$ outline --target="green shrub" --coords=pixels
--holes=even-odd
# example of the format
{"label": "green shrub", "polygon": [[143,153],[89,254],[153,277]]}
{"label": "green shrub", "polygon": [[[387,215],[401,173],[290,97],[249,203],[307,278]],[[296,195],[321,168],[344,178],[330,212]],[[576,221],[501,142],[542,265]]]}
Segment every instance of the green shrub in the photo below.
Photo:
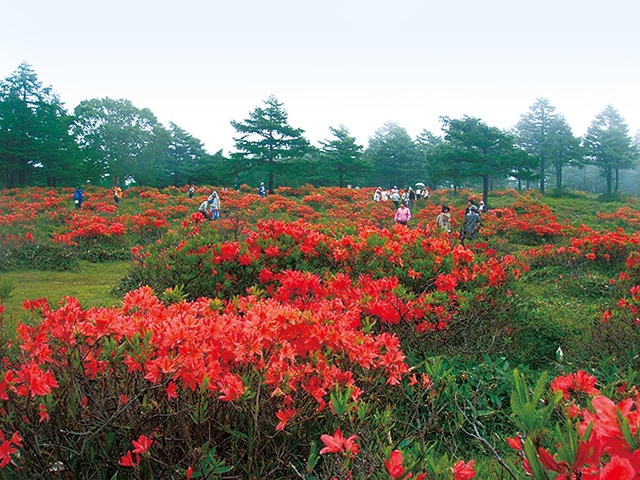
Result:
{"label": "green shrub", "polygon": [[19,245],[0,245],[0,271],[7,270],[22,269],[54,270],[59,271],[70,270],[78,267],[78,253],[69,246],[47,242],[45,243],[36,243],[26,242]]}

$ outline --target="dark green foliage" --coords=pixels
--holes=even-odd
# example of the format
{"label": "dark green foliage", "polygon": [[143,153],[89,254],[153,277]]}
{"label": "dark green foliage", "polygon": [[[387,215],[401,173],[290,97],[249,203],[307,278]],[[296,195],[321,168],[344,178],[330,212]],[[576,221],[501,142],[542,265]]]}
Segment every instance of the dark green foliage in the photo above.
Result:
{"label": "dark green foliage", "polygon": [[584,140],[585,149],[591,163],[599,167],[606,182],[607,193],[618,192],[619,180],[619,171],[632,168],[638,160],[638,148],[632,144],[632,140],[628,132],[628,128],[624,120],[612,105],[608,105],[603,111],[598,114],[590,126]]}
{"label": "dark green foliage", "polygon": [[154,185],[158,185],[159,164],[166,164],[169,153],[168,146],[172,138],[148,108],[138,109],[128,100],[116,100],[109,98],[82,101],[75,109],[76,123],[75,134],[83,154],[84,160],[91,174],[89,178],[96,184],[107,174],[114,184],[124,184],[126,179],[135,178],[137,183]]}
{"label": "dark green foliage", "polygon": [[320,142],[321,146],[318,169],[320,171],[329,178],[329,184],[335,184],[337,178],[337,183],[339,187],[347,186],[346,183],[357,184],[356,180],[371,170],[371,165],[363,157],[363,147],[357,144],[354,137],[349,136],[349,130],[342,125],[338,128],[330,127],[330,131],[334,135],[333,139]]}
{"label": "dark green foliage", "polygon": [[506,177],[517,166],[522,164],[523,155],[521,150],[515,147],[514,138],[509,134],[494,127],[490,127],[480,119],[466,116],[461,119],[451,119],[447,117],[443,117],[444,142],[434,149],[433,156],[434,162],[443,164],[445,171],[441,172],[440,176],[447,178],[447,171],[455,177],[454,183],[458,184],[464,179],[482,179],[483,201],[489,206],[488,196],[490,179],[498,179]]}
{"label": "dark green foliage", "polygon": [[264,101],[265,107],[258,107],[249,114],[249,118],[241,122],[231,120],[231,124],[240,136],[234,138],[236,152],[232,156],[233,160],[243,165],[241,170],[251,170],[257,168],[266,174],[268,179],[267,187],[270,194],[274,194],[274,175],[283,173],[293,164],[301,161],[310,148],[310,144],[303,136],[304,130],[291,127],[288,122],[288,115],[282,104],[273,95]]}
{"label": "dark green foliage", "polygon": [[424,175],[424,165],[420,163],[414,144],[406,129],[393,122],[387,122],[374,133],[365,152],[365,158],[372,163],[373,169],[371,180],[373,184],[388,188],[395,186],[403,188],[413,185],[417,179],[421,179]]}
{"label": "dark green foliage", "polygon": [[0,83],[0,182],[7,188],[34,184],[55,186],[59,183],[71,183],[76,181],[80,174],[77,147],[69,130],[73,121],[66,111],[62,102],[50,87],[43,87],[36,74],[28,63],[22,63],[12,75]]}

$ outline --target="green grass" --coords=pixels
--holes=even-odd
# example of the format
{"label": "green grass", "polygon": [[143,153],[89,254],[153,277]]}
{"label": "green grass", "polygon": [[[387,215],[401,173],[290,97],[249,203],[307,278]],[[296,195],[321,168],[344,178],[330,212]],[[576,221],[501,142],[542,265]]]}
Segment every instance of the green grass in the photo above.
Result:
{"label": "green grass", "polygon": [[54,304],[66,296],[76,297],[84,308],[95,306],[112,306],[119,303],[120,299],[111,294],[111,290],[125,274],[130,266],[130,262],[95,263],[81,262],[78,270],[60,272],[54,271],[20,270],[0,273],[0,282],[11,282],[14,287],[5,305],[5,318],[19,318],[22,311],[23,300],[45,297]]}

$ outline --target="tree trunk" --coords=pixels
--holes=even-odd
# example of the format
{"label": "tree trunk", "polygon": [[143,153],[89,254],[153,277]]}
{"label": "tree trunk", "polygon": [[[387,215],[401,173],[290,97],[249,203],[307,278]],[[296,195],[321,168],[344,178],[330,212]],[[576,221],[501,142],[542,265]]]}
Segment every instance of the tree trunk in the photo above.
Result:
{"label": "tree trunk", "polygon": [[269,171],[268,176],[268,192],[269,194],[273,194],[274,193],[273,186],[273,182],[274,176],[273,171]]}
{"label": "tree trunk", "polygon": [[545,189],[545,162],[544,155],[541,155],[540,160],[540,176],[539,181],[540,193],[544,195]]}
{"label": "tree trunk", "polygon": [[560,165],[556,165],[556,187],[558,191],[558,194],[561,195],[562,191],[562,166]]}
{"label": "tree trunk", "polygon": [[618,193],[619,177],[619,170],[616,166],[615,171],[615,193]]}
{"label": "tree trunk", "polygon": [[490,180],[487,174],[482,175],[483,185],[483,201],[485,205],[485,208],[488,208],[488,200],[489,182]]}

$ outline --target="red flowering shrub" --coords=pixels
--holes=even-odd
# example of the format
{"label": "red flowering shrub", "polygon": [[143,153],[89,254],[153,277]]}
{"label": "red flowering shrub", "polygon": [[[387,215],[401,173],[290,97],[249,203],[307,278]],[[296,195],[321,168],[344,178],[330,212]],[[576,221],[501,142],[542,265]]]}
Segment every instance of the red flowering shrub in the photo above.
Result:
{"label": "red flowering shrub", "polygon": [[[508,439],[508,444],[520,454],[525,472],[538,478],[630,479],[635,479],[640,471],[640,445],[637,440],[640,429],[640,399],[635,388],[629,392],[624,388],[618,390],[625,399],[618,402],[603,396],[595,386],[597,379],[580,370],[574,374],[556,378],[551,384],[551,390],[556,393],[542,404],[535,404],[543,399],[545,376],[541,378],[532,395],[522,388],[527,386],[516,371],[516,390],[512,396],[511,404],[518,426],[522,428],[524,435],[520,434],[515,438]],[[561,407],[565,419],[552,428],[551,419],[552,408],[557,405]],[[565,404],[560,403],[564,395]]]}
{"label": "red flowering shrub", "polygon": [[[123,467],[139,466],[140,456],[152,446],[163,459],[150,455],[148,469],[165,478],[170,470],[187,461],[182,454],[185,443],[198,447],[208,441],[220,441],[228,435],[222,427],[231,417],[247,415],[247,425],[270,434],[287,428],[293,420],[298,428],[325,409],[332,390],[350,388],[353,402],[366,394],[363,376],[373,376],[390,385],[399,384],[408,369],[396,338],[388,334],[373,335],[362,331],[355,303],[359,300],[330,285],[310,305],[290,300],[285,281],[275,298],[262,300],[253,296],[240,297],[231,302],[212,303],[209,299],[165,305],[147,287],[127,294],[121,308],[82,310],[76,300],[69,297],[58,310],[50,310],[47,304],[40,302],[24,305],[44,317],[36,326],[20,325],[17,345],[21,353],[13,362],[6,359],[0,378],[0,396],[6,416],[0,422],[4,431],[17,430],[25,442],[18,461],[14,459],[17,469],[45,465],[50,456],[83,477],[94,468],[90,452],[98,450],[107,463],[100,467],[116,469],[116,458]],[[193,421],[208,425],[199,436],[175,429]],[[96,433],[105,418],[109,418],[109,442]],[[135,459],[125,447],[131,440],[130,431],[148,443],[133,440]],[[251,411],[255,404],[264,414],[255,425]],[[31,446],[43,441],[49,445],[46,455]],[[169,426],[164,421],[167,416],[174,418]],[[145,436],[153,431],[153,443]],[[236,428],[243,428],[236,420]]]}

